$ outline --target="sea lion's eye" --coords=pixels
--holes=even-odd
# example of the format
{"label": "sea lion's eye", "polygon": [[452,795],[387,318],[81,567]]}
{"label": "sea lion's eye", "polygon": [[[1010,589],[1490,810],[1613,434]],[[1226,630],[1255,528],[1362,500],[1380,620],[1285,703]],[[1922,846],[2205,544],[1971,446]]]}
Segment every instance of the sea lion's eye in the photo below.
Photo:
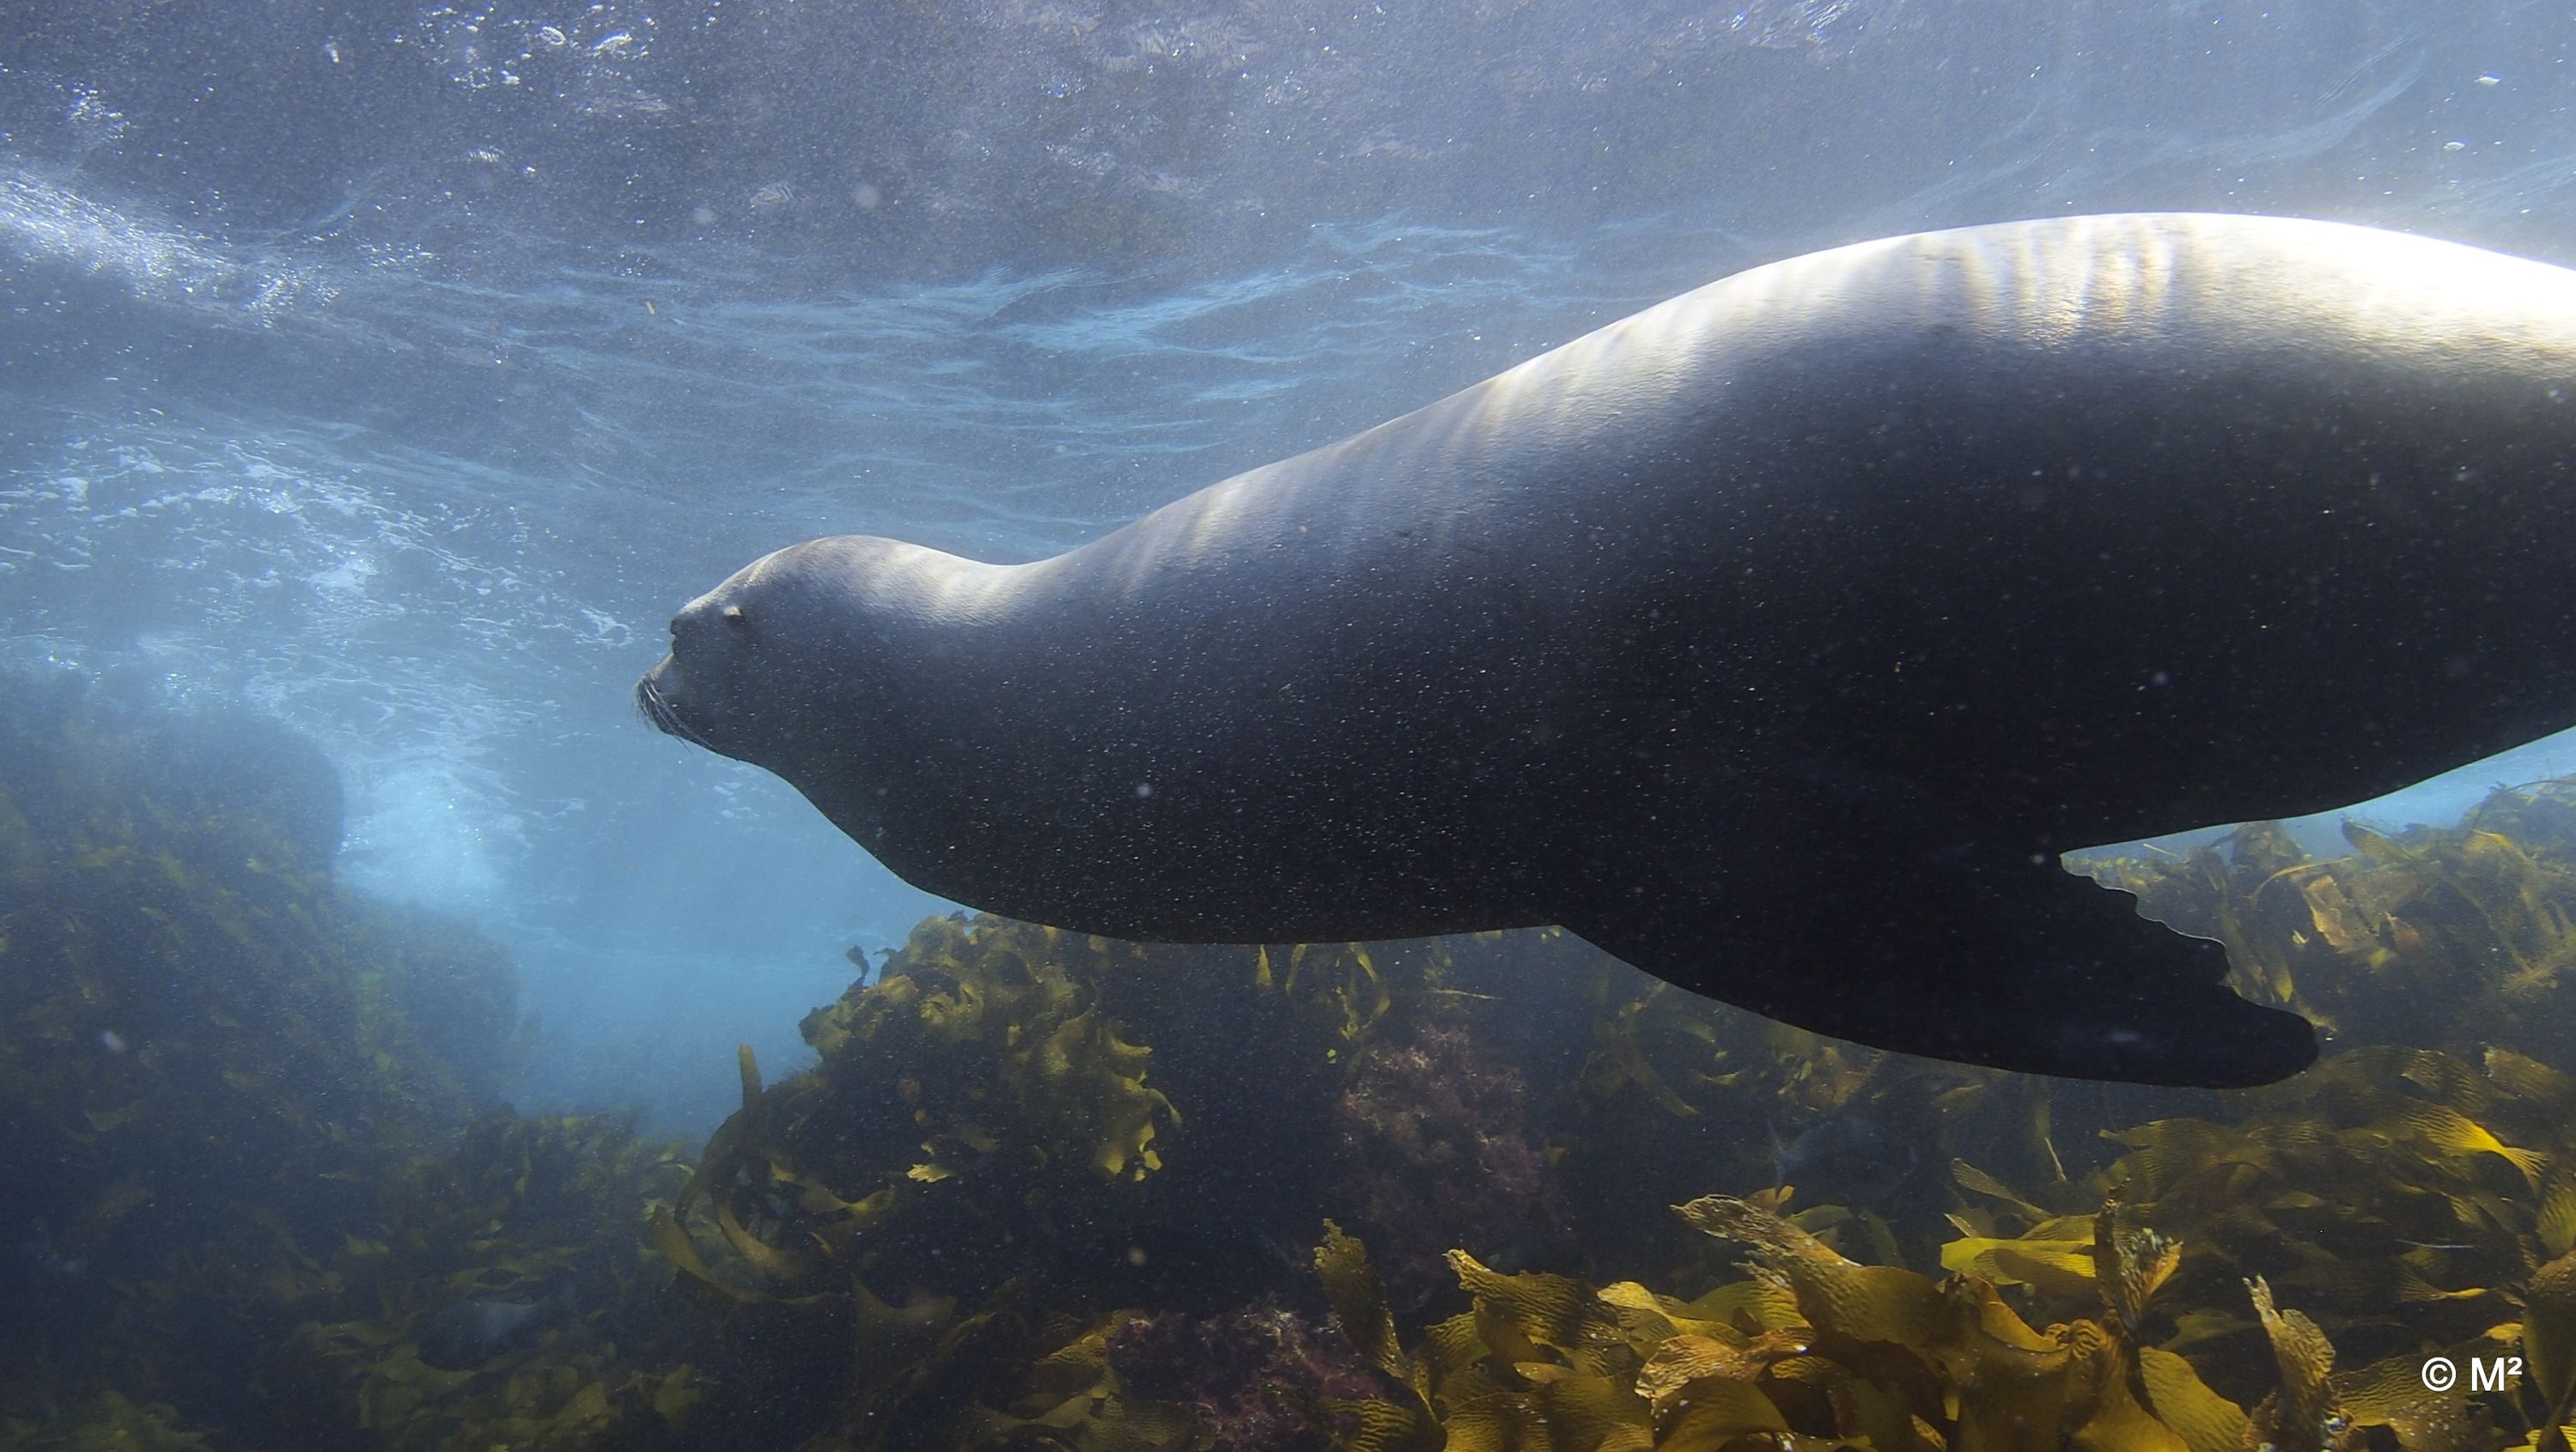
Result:
{"label": "sea lion's eye", "polygon": [[722,617],[728,625],[738,630],[747,628],[749,623],[746,613],[739,605],[728,605],[722,612]]}

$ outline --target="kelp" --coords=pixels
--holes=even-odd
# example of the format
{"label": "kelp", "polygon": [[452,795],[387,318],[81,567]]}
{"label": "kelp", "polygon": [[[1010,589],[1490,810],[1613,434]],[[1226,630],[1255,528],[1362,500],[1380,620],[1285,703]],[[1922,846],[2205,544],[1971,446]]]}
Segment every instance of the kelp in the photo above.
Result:
{"label": "kelp", "polygon": [[2576,787],[2553,784],[2493,793],[2455,828],[2415,827],[2393,835],[2350,820],[2342,826],[2351,854],[2315,860],[2278,824],[2252,824],[2183,855],[2120,856],[2092,864],[2097,881],[2136,894],[2146,915],[2227,944],[2240,993],[2295,1008],[2349,1040],[2471,1052],[2494,1044],[2550,1058],[2576,1033]]}
{"label": "kelp", "polygon": [[[2527,1416],[2494,1394],[2428,1398],[2419,1376],[2428,1355],[2493,1359],[2514,1353],[2521,1289],[2574,1230],[2555,1185],[2567,1151],[2569,1087],[2556,1073],[2503,1049],[2474,1064],[2426,1051],[2371,1047],[2339,1054],[2298,1080],[2238,1097],[2238,1118],[2157,1120],[2105,1136],[2121,1153],[2083,1180],[2192,1248],[2166,1276],[2164,1350],[2193,1358],[2217,1387],[2249,1403],[2276,1447],[2340,1445],[2372,1427],[2391,1427],[2408,1449],[2488,1446],[2484,1423]],[[2074,1314],[2099,1276],[2083,1217],[2051,1213],[1963,1160],[1951,1166],[1965,1197],[1949,1217],[1961,1234],[1942,1249],[1945,1269],[1996,1283],[2048,1315]],[[2338,1346],[2355,1369],[2336,1373]]]}
{"label": "kelp", "polygon": [[[2493,793],[2457,828],[2388,833],[2347,823],[2348,856],[2313,860],[2280,828],[2259,825],[2181,857],[2134,857],[2096,867],[2097,876],[2139,894],[2144,912],[2227,941],[2245,990],[2326,1019],[2343,1046],[2316,1069],[2283,1084],[2228,1098],[2231,1114],[2148,1121],[2109,1134],[2120,1155],[2095,1180],[2123,1185],[2144,1211],[2181,1228],[2200,1249],[2182,1293],[2211,1306],[2192,1330],[2214,1350],[2286,1345],[2277,1321],[2220,1310],[2224,1285],[2250,1280],[2301,1307],[2300,1319],[2369,1364],[2336,1380],[2379,1389],[2360,1404],[2398,1420],[2425,1355],[2504,1357],[2535,1333],[2547,1347],[2548,1318],[2527,1316],[2526,1298],[2576,1242],[2576,1088],[2565,1069],[2576,1017],[2566,972],[2576,957],[2576,791],[2555,784]],[[2564,1413],[2528,1380],[2516,1394],[2454,1397],[2450,1411],[2547,1432]]]}
{"label": "kelp", "polygon": [[2533,1435],[2524,1443],[2546,1452],[2565,1452],[2569,1445],[2568,1425],[2576,1416],[2576,1254],[2563,1254],[2534,1273],[2523,1289],[2524,1314],[2518,1340],[2525,1359],[2524,1374],[2513,1410],[2524,1415]]}
{"label": "kelp", "polygon": [[1575,943],[1543,949],[1547,967],[1587,986],[1589,1039],[1577,1069],[1556,1087],[1556,1131],[1548,1153],[1592,1239],[1635,1252],[1665,1232],[1660,1205],[1694,1198],[1716,1184],[1763,1192],[1776,1204],[1831,1205],[1852,1186],[1830,1166],[1793,1165],[1801,1135],[1855,1128],[1903,1150],[1911,1163],[1890,1168],[1878,1202],[1845,1206],[1823,1233],[1840,1248],[1922,1259],[1931,1256],[1946,1231],[1937,1172],[1952,1158],[1969,1157],[2028,1182],[2071,1194],[2051,1136],[2051,1104],[2041,1081],[1975,1067],[1895,1055],[1817,1035],[1681,991]]}
{"label": "kelp", "polygon": [[1342,1444],[1359,1452],[1544,1446],[1564,1452],[1713,1452],[1736,1442],[1984,1452],[2069,1446],[2112,1452],[2234,1452],[2244,1437],[2246,1414],[2203,1384],[2187,1361],[2140,1341],[2136,1325],[2179,1256],[2175,1244],[2142,1229],[2122,1229],[2109,1206],[2094,1218],[2095,1316],[2034,1329],[1986,1281],[1965,1275],[1938,1282],[1900,1267],[1865,1265],[1842,1256],[1790,1220],[1746,1199],[1710,1195],[1673,1209],[1704,1235],[1749,1248],[1751,1279],[1717,1287],[1687,1302],[1627,1281],[1602,1288],[1548,1274],[1500,1275],[1461,1252],[1451,1259],[1471,1308],[1427,1328],[1414,1351],[1404,1349],[1364,1250],[1329,1224],[1316,1263],[1337,1320],[1359,1352],[1404,1394],[1355,1406],[1361,1430]]}
{"label": "kelp", "polygon": [[0,1452],[206,1452],[212,1445],[205,1430],[186,1425],[174,1408],[156,1404],[139,1404],[110,1388],[67,1410],[57,1409],[53,1416],[39,1419],[0,1416]]}
{"label": "kelp", "polygon": [[[1548,1170],[1536,1135],[1496,1130],[1490,1107],[1519,1092],[1517,1070],[1471,1071],[1458,1062],[1467,1023],[1481,1021],[1509,951],[1498,937],[1448,942],[1189,948],[1118,943],[998,920],[924,922],[881,973],[804,1021],[820,1065],[771,1084],[745,1052],[742,1108],[712,1137],[696,1175],[651,1222],[651,1237],[689,1295],[720,1316],[767,1326],[789,1321],[815,1367],[838,1363],[839,1437],[880,1446],[895,1405],[920,1426],[925,1367],[966,1326],[987,1326],[1008,1294],[1090,1322],[1148,1300],[1189,1313],[1224,1307],[1277,1282],[1283,1243],[1336,1195],[1385,1210],[1398,1184],[1432,1184],[1453,1159],[1470,1173],[1453,1183],[1486,1194],[1462,1219],[1512,1228],[1543,1218],[1486,1204],[1543,1205]],[[997,1406],[953,1393],[947,1435]],[[1482,1171],[1517,1166],[1492,1189]],[[1258,1183],[1276,1193],[1248,1200],[1241,1187]]]}
{"label": "kelp", "polygon": [[[387,1174],[375,1235],[347,1235],[319,1269],[326,1292],[265,1372],[274,1399],[341,1417],[346,1438],[367,1435],[388,1449],[498,1444],[542,1448],[652,1446],[674,1441],[710,1381],[656,1321],[660,1279],[639,1256],[647,1209],[690,1171],[672,1146],[640,1138],[629,1118],[590,1116],[523,1118],[504,1110],[481,1117],[447,1152],[416,1157]],[[423,1335],[449,1307],[520,1300],[550,1308],[536,1335],[473,1350],[468,1365],[438,1364]]]}
{"label": "kelp", "polygon": [[[1161,1412],[1137,1421],[1128,1398],[1097,1386],[1080,1390],[1093,1410],[1076,1417],[1068,1400],[1033,1409],[1027,1387],[995,1401],[935,1369],[1000,1336],[1025,1353],[1032,1335],[1017,1305],[1034,1293],[1096,1325],[1130,1287],[1163,1273],[1158,1258],[1190,1251],[1193,1201],[1155,1193],[1191,1119],[1161,1087],[1157,1056],[1116,1008],[1122,982],[1153,971],[1145,950],[1013,923],[926,921],[880,976],[806,1018],[803,1031],[821,1058],[816,1070],[766,1085],[747,1049],[741,1059],[743,1106],[711,1139],[697,1172],[650,1224],[653,1243],[697,1300],[718,1310],[794,1319],[815,1366],[839,1365],[837,1436],[856,1446],[898,1445],[884,1429],[942,1420],[943,1435],[997,1436],[1013,1416],[1107,1446],[1164,1426]],[[1368,1027],[1338,1010],[1349,975],[1299,973],[1262,979],[1262,952],[1232,954],[1237,1002],[1268,1013],[1266,1043],[1289,1084],[1308,1077]],[[1237,1251],[1259,1264],[1259,1240],[1245,1236]]]}
{"label": "kelp", "polygon": [[457,925],[384,910],[344,894],[330,875],[340,833],[338,780],[318,750],[283,727],[238,712],[183,711],[63,678],[9,680],[0,691],[0,1164],[9,1316],[0,1317],[0,1364],[46,1369],[0,1389],[10,1409],[91,1406],[112,1390],[129,1406],[168,1405],[187,1423],[266,1426],[254,1400],[260,1361],[332,1287],[328,1248],[369,1224],[378,1177],[454,1133],[516,1068],[516,974],[500,947]]}
{"label": "kelp", "polygon": [[[1933,1109],[1925,1146],[1952,1170],[1942,1287],[1889,1265],[1865,1267],[1775,1212],[1795,1192],[1785,1185],[1727,1202],[1726,1232],[1764,1246],[1756,1260],[1773,1289],[1793,1288],[1803,1321],[1728,1317],[1739,1336],[1820,1331],[1925,1351],[1954,1377],[1969,1363],[1938,1334],[1946,1296],[2042,1312],[2067,1374],[2098,1390],[2062,1403],[2055,1437],[2084,1443],[2154,1438],[2107,1387],[2109,1362],[2139,1413],[2194,1446],[2234,1445],[2232,1427],[2273,1445],[2491,1446],[2517,1424],[2548,1445],[2565,1408],[2538,1378],[2525,1391],[2430,1397],[2419,1376],[2426,1356],[2525,1357],[2554,1374],[2547,1318],[2515,1315],[2576,1234],[2572,1083],[2531,1052],[2564,1055],[2554,988],[2570,954],[2566,804],[2546,793],[2499,795],[2462,831],[2389,837],[2353,827],[2354,857],[2313,864],[2278,830],[2247,829],[2227,852],[2104,874],[2145,896],[2149,912],[2230,939],[2248,989],[2339,1020],[2344,1048],[2311,1074],[2262,1092],[2201,1098],[2215,1113],[2119,1126],[2071,1172],[2051,1130],[2050,1100],[2023,1081],[1947,1071],[1843,1048],[1823,1052],[1653,985],[1623,992],[1613,969],[1598,973],[1593,1047],[1577,1082],[1577,1130],[1560,1144],[1599,1184],[1604,1163],[1693,1142],[1696,1122],[1727,1120],[1739,1132],[1715,1160],[1727,1178],[1759,1184],[1741,1125],[1812,1104],[1824,1115],[1879,1112],[1900,1099]],[[1524,1375],[1522,1347],[1497,1350],[1492,1297],[1478,1292],[1482,1322],[1435,1325],[1423,1350],[1382,1369],[1413,1393],[1372,1407],[1364,1446],[1439,1445],[1466,1426],[1469,1445],[1569,1436],[1552,1399],[1605,1374],[1524,1337],[1556,1370]],[[2126,1245],[2080,1202],[2108,1191],[2172,1236]],[[1896,1260],[1868,1214],[1825,1204],[1796,1218]],[[1743,1431],[1857,1437],[1853,1426],[1782,1422],[1739,1402]],[[2399,1024],[2452,1049],[2354,1045],[2356,1023],[2395,1036]],[[1515,1373],[1446,1397],[1440,1387],[1497,1362]],[[2507,816],[2560,834],[2525,846],[2496,827]],[[1941,1446],[1976,1430],[1964,1411],[1953,1424],[1925,1419]],[[1619,1293],[1669,1314],[1691,1304],[1632,1288]],[[2021,1351],[2040,1351],[1992,1315],[1983,1324]],[[2390,1005],[2447,993],[2430,1017]],[[1353,1338],[1365,1353],[1387,1344],[1375,1329]],[[1459,1266],[1463,1286],[1480,1286],[1472,1257]],[[2336,1343],[2359,1351],[2337,1372]],[[1873,1441],[1906,1439],[1888,1422]]]}
{"label": "kelp", "polygon": [[[999,919],[925,921],[876,981],[861,983],[802,1024],[821,1061],[816,1070],[767,1086],[745,1052],[742,1109],[712,1136],[698,1172],[653,1230],[670,1261],[717,1302],[791,1302],[895,1270],[937,1293],[977,1298],[1024,1273],[1101,1253],[1106,1267],[1150,1263],[1177,1210],[1203,1207],[1171,1199],[1166,1156],[1185,1145],[1206,1176],[1237,1168],[1275,1180],[1302,1155],[1322,1171],[1334,1100],[1371,1047],[1392,1037],[1410,1045],[1474,1010],[1472,954],[1441,943],[1196,949],[1117,943]],[[1236,1232],[1232,1249],[1261,1256],[1258,1236]]]}
{"label": "kelp", "polygon": [[1331,1190],[1333,1201],[1368,1225],[1379,1269],[1403,1304],[1419,1305],[1451,1282],[1445,1254],[1463,1244],[1490,1254],[1569,1262],[1584,1252],[1562,1232],[1571,1212],[1539,1126],[1532,1117],[1529,1086],[1520,1068],[1462,1026],[1443,1025],[1371,1043],[1355,1057],[1333,1115],[1342,1135],[1346,1168]]}
{"label": "kelp", "polygon": [[1127,1313],[1113,1313],[1081,1322],[1058,1316],[1032,1319],[1020,1305],[1007,1302],[957,1324],[900,1389],[903,1394],[880,1399],[862,1420],[863,1436],[808,1445],[816,1452],[827,1446],[905,1447],[936,1446],[971,1452],[1040,1447],[1073,1449],[1077,1452],[1197,1452],[1217,1446],[1194,1408],[1133,1395],[1112,1363],[1108,1339]]}
{"label": "kelp", "polygon": [[[974,933],[947,919],[917,929],[902,967],[808,1017],[803,1029],[823,1059],[819,1069],[766,1089],[747,1048],[742,1054],[743,1108],[712,1136],[700,1168],[655,1225],[656,1238],[686,1275],[732,1299],[797,1300],[866,1276],[894,1242],[921,1240],[920,1250],[965,1249],[961,1226],[1003,1215],[1039,1241],[1064,1233],[1069,1211],[1086,1227],[1134,1198],[1121,1193],[1163,1167],[1158,1140],[1180,1122],[1169,1099],[1146,1082],[1150,1049],[1126,1041],[1093,990],[1068,970],[1049,930],[991,927]],[[960,1264],[949,1284],[981,1294],[1010,1279],[1020,1256],[1004,1254],[982,1270]],[[692,1219],[707,1233],[702,1251],[682,1247]],[[721,1262],[726,1274],[692,1267]]]}
{"label": "kelp", "polygon": [[[1712,1195],[1673,1209],[1693,1229],[1750,1250],[1749,1276],[1683,1300],[1628,1281],[1598,1288],[1559,1276],[1497,1274],[1462,1253],[1452,1259],[1472,1309],[1427,1327],[1408,1352],[1363,1248],[1328,1223],[1315,1263],[1337,1324],[1394,1394],[1346,1403],[1356,1428],[1338,1443],[1354,1452],[1543,1447],[1570,1452],[1711,1452],[1733,1446],[1861,1446],[1917,1452],[2076,1448],[2097,1452],[2347,1452],[2368,1446],[2455,1452],[2498,1444],[2477,1407],[2425,1388],[2422,1356],[2337,1375],[2333,1344],[2302,1312],[2278,1306],[2259,1277],[2245,1291],[2273,1351],[2269,1389],[2249,1410],[2209,1386],[2195,1361],[2149,1339],[2157,1299],[2184,1258],[2181,1242],[2130,1222],[2114,1200],[2091,1216],[2091,1315],[2033,1323],[1991,1281],[1965,1272],[1941,1279],[1844,1258],[1793,1221],[1748,1200]],[[2532,1358],[2531,1401],[2550,1409],[2526,1445],[2552,1446],[2565,1393],[2556,1360]],[[2550,1345],[2537,1317],[2523,1345]]]}
{"label": "kelp", "polygon": [[[2576,1382],[2576,1010],[2566,983],[2576,911],[2576,791],[2501,793],[2458,830],[2347,831],[2348,854],[2321,860],[2264,826],[2207,851],[2096,864],[2160,918],[2228,940],[2245,991],[2316,1014],[2335,1030],[2319,1068],[2263,1091],[2157,1093],[2014,1077],[1831,1043],[1654,983],[1558,931],[1393,943],[1191,947],[1114,942],[994,919],[931,919],[871,977],[804,1021],[816,1067],[775,1079],[741,1055],[742,1106],[694,1157],[608,1116],[524,1117],[487,1106],[518,1052],[507,957],[465,931],[349,900],[328,876],[336,823],[310,761],[281,747],[274,779],[212,784],[143,759],[232,771],[258,728],[160,723],[33,690],[0,713],[0,1149],[45,1172],[0,1184],[12,1316],[0,1317],[0,1446],[1078,1448],[1113,1451],[1454,1448],[2176,1452],[2563,1452]],[[2523,1359],[2516,1385],[2425,1391],[2431,1355]],[[457,1349],[458,1314],[481,1306],[521,1329]]]}

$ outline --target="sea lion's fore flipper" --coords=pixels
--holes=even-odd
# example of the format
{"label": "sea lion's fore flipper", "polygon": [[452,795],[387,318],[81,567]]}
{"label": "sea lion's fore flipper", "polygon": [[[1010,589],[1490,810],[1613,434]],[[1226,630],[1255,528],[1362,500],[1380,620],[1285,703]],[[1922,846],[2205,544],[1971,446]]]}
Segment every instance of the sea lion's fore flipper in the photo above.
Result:
{"label": "sea lion's fore flipper", "polygon": [[2318,1053],[2312,1026],[2298,1015],[2247,1001],[2225,987],[2225,953],[2216,943],[2181,936],[2135,914],[2133,899],[2060,874],[2057,883],[2011,875],[2041,901],[2012,903],[1943,901],[1942,893],[1891,894],[1881,885],[1758,906],[1756,924],[1714,906],[1643,900],[1618,917],[1566,923],[1569,930],[1633,965],[1683,987],[1811,1030],[1890,1050],[2034,1073],[2176,1086],[2237,1087],[2274,1082],[2306,1067]]}

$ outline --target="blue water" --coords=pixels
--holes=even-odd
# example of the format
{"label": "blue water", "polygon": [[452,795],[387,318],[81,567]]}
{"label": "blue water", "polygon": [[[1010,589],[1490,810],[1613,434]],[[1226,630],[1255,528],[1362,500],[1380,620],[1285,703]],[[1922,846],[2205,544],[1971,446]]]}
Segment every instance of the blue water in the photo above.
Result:
{"label": "blue water", "polygon": [[818,533],[872,531],[994,560],[1048,555],[1224,475],[1376,423],[1669,294],[1758,261],[1878,234],[2058,212],[2192,207],[2293,212],[2395,226],[2576,263],[2575,16],[2542,4],[1840,4],[1223,7],[1182,16],[1135,5],[822,6],[778,0],[659,9],[620,2],[552,7],[398,4],[194,15],[55,7],[0,16],[0,665],[141,675],[177,697],[248,699],[317,738],[344,775],[350,811],[343,877],[377,894],[462,910],[512,945],[549,1036],[521,1105],[644,1102],[670,1123],[705,1128],[729,1106],[738,1040],[781,1069],[799,1061],[794,1022],[938,903],[896,882],[774,780],[645,730],[628,695],[671,610],[760,552]]}

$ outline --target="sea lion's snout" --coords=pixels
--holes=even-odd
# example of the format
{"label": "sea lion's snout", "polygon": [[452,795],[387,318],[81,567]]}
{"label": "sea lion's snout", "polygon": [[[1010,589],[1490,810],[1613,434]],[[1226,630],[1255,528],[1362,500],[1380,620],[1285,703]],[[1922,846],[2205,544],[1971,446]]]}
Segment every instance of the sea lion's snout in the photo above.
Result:
{"label": "sea lion's snout", "polygon": [[686,723],[681,714],[681,704],[685,699],[680,670],[674,658],[667,656],[639,678],[635,690],[638,711],[656,728],[666,734],[703,746],[709,745],[700,734]]}

